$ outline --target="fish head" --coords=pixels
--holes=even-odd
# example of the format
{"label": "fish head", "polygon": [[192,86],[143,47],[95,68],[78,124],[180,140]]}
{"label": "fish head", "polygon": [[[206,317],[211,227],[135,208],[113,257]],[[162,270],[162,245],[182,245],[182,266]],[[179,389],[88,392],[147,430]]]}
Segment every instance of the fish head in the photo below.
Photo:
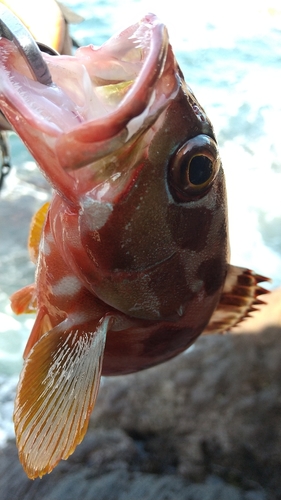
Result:
{"label": "fish head", "polygon": [[190,315],[194,324],[206,325],[218,299],[227,272],[228,246],[224,176],[212,125],[191,90],[186,84],[170,45],[166,28],[154,15],[149,14],[138,23],[130,27],[98,48],[91,45],[77,50],[75,56],[44,56],[54,82],[49,87],[36,81],[10,41],[1,39],[1,106],[6,116],[24,141],[56,192],[49,210],[52,232],[62,257],[88,289],[106,304],[130,316],[147,320],[174,320]]}

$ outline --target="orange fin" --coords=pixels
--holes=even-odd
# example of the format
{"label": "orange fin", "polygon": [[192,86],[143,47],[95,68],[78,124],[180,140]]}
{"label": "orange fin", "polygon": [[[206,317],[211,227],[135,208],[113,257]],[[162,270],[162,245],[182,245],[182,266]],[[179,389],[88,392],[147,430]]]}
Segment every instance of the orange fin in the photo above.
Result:
{"label": "orange fin", "polygon": [[42,336],[52,329],[52,326],[49,315],[45,311],[45,309],[40,309],[37,315],[32,329],[29,337],[23,354],[24,360],[28,355],[30,351],[33,347],[39,340]]}
{"label": "orange fin", "polygon": [[256,306],[264,302],[257,297],[269,291],[259,286],[258,282],[270,281],[270,279],[259,275],[248,269],[230,265],[229,267],[221,297],[216,309],[211,317],[209,322],[202,334],[222,333],[229,330],[251,314],[251,312],[257,310]]}
{"label": "orange fin", "polygon": [[28,248],[31,261],[36,264],[37,262],[39,251],[39,245],[41,238],[42,231],[50,203],[47,202],[35,213],[31,221],[28,242]]}
{"label": "orange fin", "polygon": [[11,301],[11,307],[14,313],[18,315],[25,313],[32,313],[36,312],[36,308],[37,304],[35,289],[35,283],[24,287],[11,295],[10,299]]}
{"label": "orange fin", "polygon": [[76,326],[68,318],[43,336],[32,349],[25,362],[19,383],[15,405],[14,420],[17,443],[20,460],[29,478],[41,477],[53,469],[61,459],[67,459],[74,451],[76,447],[82,440],[86,432],[91,412],[94,406],[99,387],[106,335],[110,318],[106,316],[100,320],[95,322],[92,332],[84,332],[82,325]]}

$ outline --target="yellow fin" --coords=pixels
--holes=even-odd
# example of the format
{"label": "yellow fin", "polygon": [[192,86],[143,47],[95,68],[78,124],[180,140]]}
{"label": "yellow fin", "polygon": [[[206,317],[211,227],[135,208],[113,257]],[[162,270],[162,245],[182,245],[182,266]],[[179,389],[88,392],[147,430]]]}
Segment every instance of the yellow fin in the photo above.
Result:
{"label": "yellow fin", "polygon": [[35,213],[31,221],[28,242],[28,248],[31,261],[36,264],[37,262],[39,250],[39,243],[40,243],[43,226],[45,222],[46,217],[50,203],[47,202]]}
{"label": "yellow fin", "polygon": [[270,279],[259,275],[248,269],[235,266],[229,265],[224,287],[217,307],[203,333],[204,334],[222,333],[229,330],[251,314],[251,312],[256,310],[256,305],[263,304],[261,300],[256,297],[269,292],[258,285],[259,282],[270,281]]}
{"label": "yellow fin", "polygon": [[94,406],[99,387],[104,349],[109,319],[106,315],[101,321],[95,321],[92,332],[84,332],[82,326],[73,324],[68,318],[44,335],[35,345],[26,359],[19,383],[15,406],[14,419],[19,458],[29,478],[34,479],[52,471],[59,461],[68,457],[82,440],[86,432],[91,412]]}

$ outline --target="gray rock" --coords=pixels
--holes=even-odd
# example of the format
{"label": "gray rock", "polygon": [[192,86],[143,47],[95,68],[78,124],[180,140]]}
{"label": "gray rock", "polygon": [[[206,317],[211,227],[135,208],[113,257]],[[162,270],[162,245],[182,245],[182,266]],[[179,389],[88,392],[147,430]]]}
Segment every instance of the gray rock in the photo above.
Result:
{"label": "gray rock", "polygon": [[281,499],[281,328],[269,327],[262,332],[200,338],[192,349],[171,361],[157,367],[132,375],[104,379],[86,438],[67,461],[62,461],[51,474],[40,480],[30,481],[25,475],[18,460],[15,443],[11,442],[5,449],[0,451],[0,500],[75,500],[79,499],[120,500],[174,500],[262,500]]}

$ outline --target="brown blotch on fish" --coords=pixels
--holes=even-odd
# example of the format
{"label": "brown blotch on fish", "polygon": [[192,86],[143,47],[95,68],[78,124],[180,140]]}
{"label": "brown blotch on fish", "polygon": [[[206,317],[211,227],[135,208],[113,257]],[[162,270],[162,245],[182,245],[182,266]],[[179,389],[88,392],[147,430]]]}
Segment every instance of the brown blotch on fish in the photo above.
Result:
{"label": "brown blotch on fish", "polygon": [[[169,225],[170,230],[175,243],[181,248],[199,252],[204,249],[207,243],[207,239],[213,218],[212,212],[207,208],[201,207],[193,208],[182,206],[180,207],[170,204],[167,209],[167,222]],[[186,232],[182,230],[184,224],[187,228]]]}
{"label": "brown blotch on fish", "polygon": [[202,280],[204,284],[204,288],[207,295],[212,295],[219,290],[222,286],[224,282],[226,274],[226,269],[221,268],[221,259],[217,258],[213,258],[205,261],[201,263],[197,272],[197,277]]}

